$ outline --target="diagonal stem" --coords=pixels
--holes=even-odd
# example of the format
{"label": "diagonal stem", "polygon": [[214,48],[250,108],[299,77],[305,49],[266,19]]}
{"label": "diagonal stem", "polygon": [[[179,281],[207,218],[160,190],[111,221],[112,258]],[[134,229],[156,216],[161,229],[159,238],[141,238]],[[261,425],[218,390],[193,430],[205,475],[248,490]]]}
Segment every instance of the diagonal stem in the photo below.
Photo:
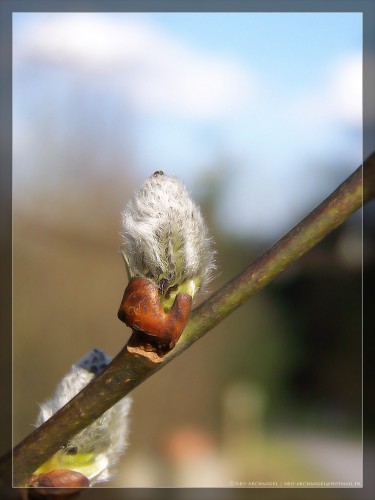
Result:
{"label": "diagonal stem", "polygon": [[[13,449],[13,485],[18,486],[26,485],[29,475],[74,435],[87,426],[134,388],[172,360],[275,278],[344,221],[365,202],[375,197],[375,154],[365,162],[364,167],[360,167],[324,201],[304,219],[272,247],[241,273],[224,286],[193,311],[191,318],[180,340],[174,349],[166,355],[161,363],[154,363],[142,355],[130,353],[125,346],[102,374],[95,379],[65,406],[40,427],[36,429]],[[10,477],[11,452],[0,460],[0,474],[3,480]],[[362,181],[363,174],[365,178],[364,187]]]}

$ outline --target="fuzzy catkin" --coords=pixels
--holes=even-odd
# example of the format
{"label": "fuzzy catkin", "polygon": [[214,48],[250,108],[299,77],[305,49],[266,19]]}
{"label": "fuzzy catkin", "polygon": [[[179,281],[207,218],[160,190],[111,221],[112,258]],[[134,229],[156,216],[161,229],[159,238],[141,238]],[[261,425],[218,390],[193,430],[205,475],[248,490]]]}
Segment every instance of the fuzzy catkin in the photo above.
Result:
{"label": "fuzzy catkin", "polygon": [[200,288],[204,287],[210,280],[215,266],[211,239],[199,208],[190,198],[183,184],[176,178],[170,177],[159,171],[148,178],[122,213],[122,235],[124,242],[125,256],[129,271],[130,277],[141,276],[145,277],[157,284],[162,291],[190,282],[194,284],[188,288],[192,295]]}
{"label": "fuzzy catkin", "polygon": [[[115,467],[121,454],[127,445],[128,427],[128,422],[127,418],[131,407],[131,398],[127,395],[104,413],[98,419],[69,440],[63,449],[58,452],[42,466],[44,472],[51,468],[66,468],[83,473],[90,481],[90,485],[108,480],[113,476]],[[75,396],[97,375],[108,365],[111,360],[102,350],[94,349],[73,365],[71,369],[63,378],[57,386],[53,397],[40,405],[40,411],[36,423],[37,428],[47,420]],[[74,455],[69,451],[74,449]]]}

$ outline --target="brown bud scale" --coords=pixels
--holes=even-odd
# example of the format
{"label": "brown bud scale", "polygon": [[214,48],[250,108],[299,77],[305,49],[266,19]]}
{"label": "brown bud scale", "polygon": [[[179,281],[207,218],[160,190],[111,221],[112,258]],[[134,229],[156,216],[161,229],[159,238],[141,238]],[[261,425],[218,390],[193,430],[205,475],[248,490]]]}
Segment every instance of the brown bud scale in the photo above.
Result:
{"label": "brown bud scale", "polygon": [[51,471],[32,476],[32,480],[30,486],[45,487],[61,487],[65,488],[70,487],[74,488],[81,487],[89,487],[89,479],[81,473],[73,470],[67,469],[56,469]]}
{"label": "brown bud scale", "polygon": [[157,350],[161,349],[164,353],[172,349],[180,337],[186,325],[190,315],[192,300],[191,295],[184,293],[178,293],[170,310],[165,312],[160,300],[158,287],[148,279],[140,277],[133,277],[126,288],[123,297],[118,313],[118,318],[128,326],[139,332],[140,343],[146,351]]}

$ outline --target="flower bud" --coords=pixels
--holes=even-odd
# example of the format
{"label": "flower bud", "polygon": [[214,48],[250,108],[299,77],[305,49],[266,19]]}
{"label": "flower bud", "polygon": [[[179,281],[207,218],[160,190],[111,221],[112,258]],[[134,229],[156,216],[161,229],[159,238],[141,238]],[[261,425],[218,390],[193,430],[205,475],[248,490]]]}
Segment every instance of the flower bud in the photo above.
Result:
{"label": "flower bud", "polygon": [[[56,453],[34,472],[35,476],[46,478],[44,474],[54,470],[65,469],[78,472],[89,479],[90,485],[110,479],[114,472],[114,467],[126,445],[126,441],[128,433],[128,423],[127,418],[132,401],[128,395],[118,402],[91,424],[74,436]],[[76,363],[60,382],[56,388],[54,396],[40,405],[40,412],[37,419],[36,426],[38,427],[47,420],[82,390],[93,378],[104,370],[111,360],[102,350],[94,349]]]}
{"label": "flower bud", "polygon": [[175,296],[180,292],[188,293],[193,298],[199,289],[204,287],[211,278],[214,266],[214,253],[211,239],[199,208],[190,198],[183,184],[175,178],[167,176],[162,172],[158,171],[146,180],[144,184],[122,213],[122,234],[124,242],[123,254],[128,266],[130,277],[146,277],[158,287],[163,307],[168,310],[173,304]]}
{"label": "flower bud", "polygon": [[156,351],[160,357],[173,348],[185,327],[189,318],[192,300],[196,293],[208,283],[215,267],[211,239],[199,208],[190,198],[182,183],[175,178],[166,176],[163,172],[157,171],[147,180],[122,213],[122,234],[124,242],[122,253],[126,263],[130,280],[125,290],[118,314],[119,319],[135,330],[128,344],[128,349],[139,348],[143,351]]}

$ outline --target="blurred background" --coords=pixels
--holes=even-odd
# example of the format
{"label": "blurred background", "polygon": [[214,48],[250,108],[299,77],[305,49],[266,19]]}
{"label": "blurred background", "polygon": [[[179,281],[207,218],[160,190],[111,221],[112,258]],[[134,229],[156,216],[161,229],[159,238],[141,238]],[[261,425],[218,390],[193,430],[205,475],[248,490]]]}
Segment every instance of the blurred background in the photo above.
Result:
{"label": "blurred background", "polygon": [[[145,178],[158,169],[180,178],[203,210],[216,243],[218,271],[210,291],[215,290],[253,261],[351,174],[362,163],[362,18],[360,13],[265,14],[206,13],[90,14],[14,13],[13,18],[13,299],[13,386],[14,444],[31,432],[41,402],[48,397],[71,365],[95,346],[114,356],[128,340],[130,332],[116,317],[127,280],[119,250],[120,211]],[[252,482],[276,482],[278,486],[295,486],[297,482],[336,482],[335,486],[356,487],[362,485],[362,339],[361,314],[362,218],[359,212],[269,286],[173,362],[135,390],[128,449],[110,486],[123,487],[230,487]],[[373,266],[369,256],[364,265]]]}

